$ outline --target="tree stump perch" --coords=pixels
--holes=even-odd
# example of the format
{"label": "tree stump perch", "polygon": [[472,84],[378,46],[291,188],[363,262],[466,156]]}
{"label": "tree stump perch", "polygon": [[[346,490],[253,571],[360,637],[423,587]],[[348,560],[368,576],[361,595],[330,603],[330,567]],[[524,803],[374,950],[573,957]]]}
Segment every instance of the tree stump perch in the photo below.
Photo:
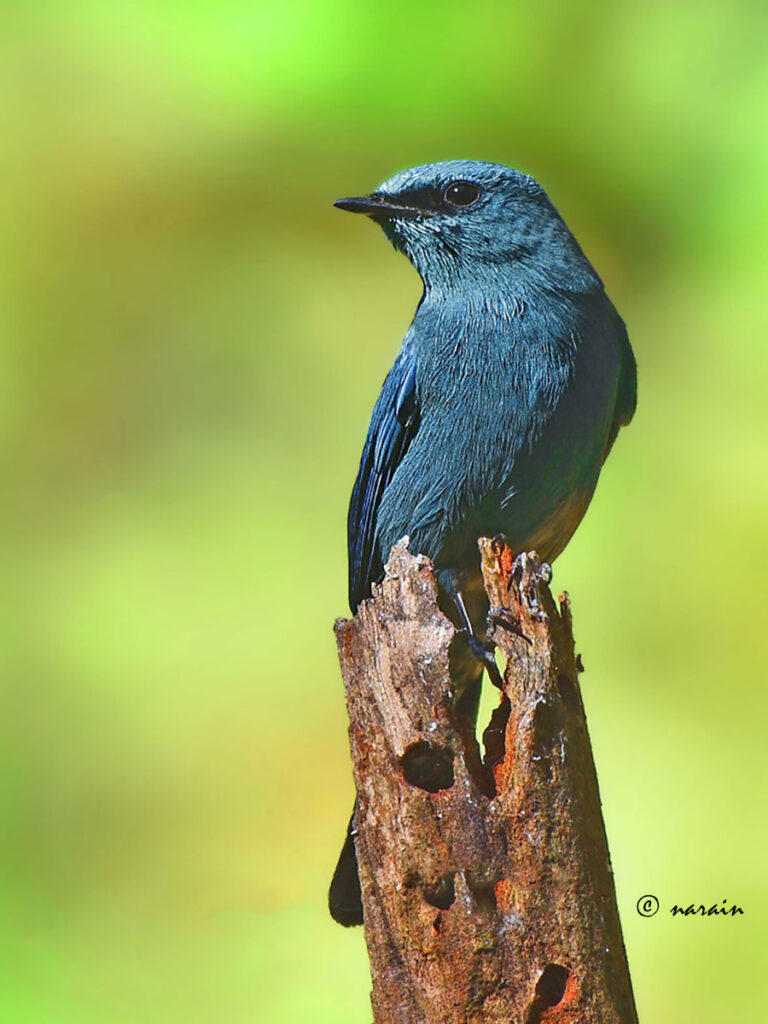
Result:
{"label": "tree stump perch", "polygon": [[458,633],[438,607],[436,582],[429,560],[409,554],[406,539],[393,548],[384,579],[352,620],[338,620],[336,632],[350,721],[349,736],[358,801],[355,823],[367,942],[373,981],[372,1001],[375,1024],[636,1024],[637,1019],[622,938],[597,783],[578,682],[568,598],[561,595],[558,608],[549,590],[549,572],[532,553],[514,559],[502,539],[479,541],[484,582],[496,623],[493,638],[505,661],[504,692],[485,737],[485,764],[473,734],[456,713],[449,669],[450,647]]}

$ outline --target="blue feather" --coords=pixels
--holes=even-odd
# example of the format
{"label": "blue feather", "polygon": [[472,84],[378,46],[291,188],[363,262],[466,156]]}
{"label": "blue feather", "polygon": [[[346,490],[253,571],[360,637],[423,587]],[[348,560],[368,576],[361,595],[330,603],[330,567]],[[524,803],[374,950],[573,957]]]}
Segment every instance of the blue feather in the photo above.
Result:
{"label": "blue feather", "polygon": [[[354,610],[370,593],[371,583],[381,577],[391,546],[407,533],[413,550],[428,554],[440,569],[456,570],[464,577],[478,576],[477,536],[503,533],[519,551],[538,544],[540,556],[551,561],[565,546],[589,503],[602,465],[621,425],[630,421],[636,402],[636,367],[624,325],[607,296],[603,284],[541,187],[530,177],[500,165],[457,161],[411,169],[384,183],[368,200],[368,211],[420,272],[425,290],[410,329],[375,405],[349,509],[348,526],[350,604]],[[455,181],[473,183],[479,198],[466,209],[449,207],[445,191]]]}

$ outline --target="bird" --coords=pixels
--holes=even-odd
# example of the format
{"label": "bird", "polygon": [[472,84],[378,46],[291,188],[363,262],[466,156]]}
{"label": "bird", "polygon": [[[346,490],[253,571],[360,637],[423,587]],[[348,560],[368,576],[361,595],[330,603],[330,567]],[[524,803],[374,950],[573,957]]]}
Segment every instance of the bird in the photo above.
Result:
{"label": "bird", "polygon": [[[504,165],[482,161],[452,160],[417,166],[393,175],[369,195],[336,200],[335,207],[373,219],[421,276],[423,292],[411,324],[375,403],[347,515],[350,605],[353,614],[382,577],[391,547],[407,535],[411,552],[427,555],[434,565],[441,605],[468,637],[468,655],[456,669],[457,707],[471,718],[476,716],[483,670],[499,673],[478,628],[489,611],[481,579],[478,537],[504,535],[514,554],[533,550],[549,564],[563,551],[588,508],[602,467],[621,427],[632,420],[637,400],[637,367],[625,325],[606,293],[603,283],[542,186],[532,176]],[[328,894],[332,918],[347,927],[364,922],[352,818]]]}

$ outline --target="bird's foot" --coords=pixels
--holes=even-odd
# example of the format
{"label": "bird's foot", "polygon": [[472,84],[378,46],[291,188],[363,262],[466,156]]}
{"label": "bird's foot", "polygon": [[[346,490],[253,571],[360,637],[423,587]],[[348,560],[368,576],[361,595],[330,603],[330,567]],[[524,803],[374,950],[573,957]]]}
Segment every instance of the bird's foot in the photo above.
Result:
{"label": "bird's foot", "polygon": [[[536,579],[530,579],[525,595],[533,617],[540,621],[546,616],[539,604],[536,593]],[[522,593],[522,587],[524,575],[524,555],[520,555],[514,561],[507,586],[509,592],[514,585]],[[538,579],[548,586],[552,579],[552,569],[550,563],[540,561]]]}
{"label": "bird's foot", "polygon": [[491,634],[497,626],[500,626],[510,633],[517,636],[526,641],[530,646],[531,640],[522,631],[513,613],[508,609],[501,607],[491,607],[487,615],[486,628],[488,634]]}
{"label": "bird's foot", "polygon": [[468,632],[468,640],[471,652],[474,658],[484,666],[493,685],[502,691],[503,688],[503,680],[494,656],[495,644],[488,641],[483,641],[473,632]]}

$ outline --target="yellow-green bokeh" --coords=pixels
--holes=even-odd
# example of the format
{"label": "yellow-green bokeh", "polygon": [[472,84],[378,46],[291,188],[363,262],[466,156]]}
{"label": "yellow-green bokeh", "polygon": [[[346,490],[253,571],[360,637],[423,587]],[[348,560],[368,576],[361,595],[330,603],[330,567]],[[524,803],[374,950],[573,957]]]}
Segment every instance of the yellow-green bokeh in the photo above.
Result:
{"label": "yellow-green bokeh", "polygon": [[[370,1021],[364,937],[332,926],[324,894],[351,801],[345,714],[330,625],[345,609],[345,511],[369,411],[420,293],[416,275],[373,226],[332,210],[334,197],[362,192],[404,166],[458,156],[518,165],[541,180],[591,256],[628,325],[640,366],[639,415],[616,445],[586,521],[556,567],[555,585],[571,590],[589,716],[626,940],[642,1021],[740,1022],[755,1014],[765,929],[765,788],[768,369],[765,296],[768,67],[765,6],[759,2],[407,3],[362,6],[351,0],[52,2],[4,5],[0,57],[3,372],[0,417],[7,444],[2,732],[3,895],[0,1019],[16,1024]],[[728,898],[746,909],[738,920],[671,920],[665,907]],[[633,909],[641,894],[657,894],[663,912],[645,921]]]}

